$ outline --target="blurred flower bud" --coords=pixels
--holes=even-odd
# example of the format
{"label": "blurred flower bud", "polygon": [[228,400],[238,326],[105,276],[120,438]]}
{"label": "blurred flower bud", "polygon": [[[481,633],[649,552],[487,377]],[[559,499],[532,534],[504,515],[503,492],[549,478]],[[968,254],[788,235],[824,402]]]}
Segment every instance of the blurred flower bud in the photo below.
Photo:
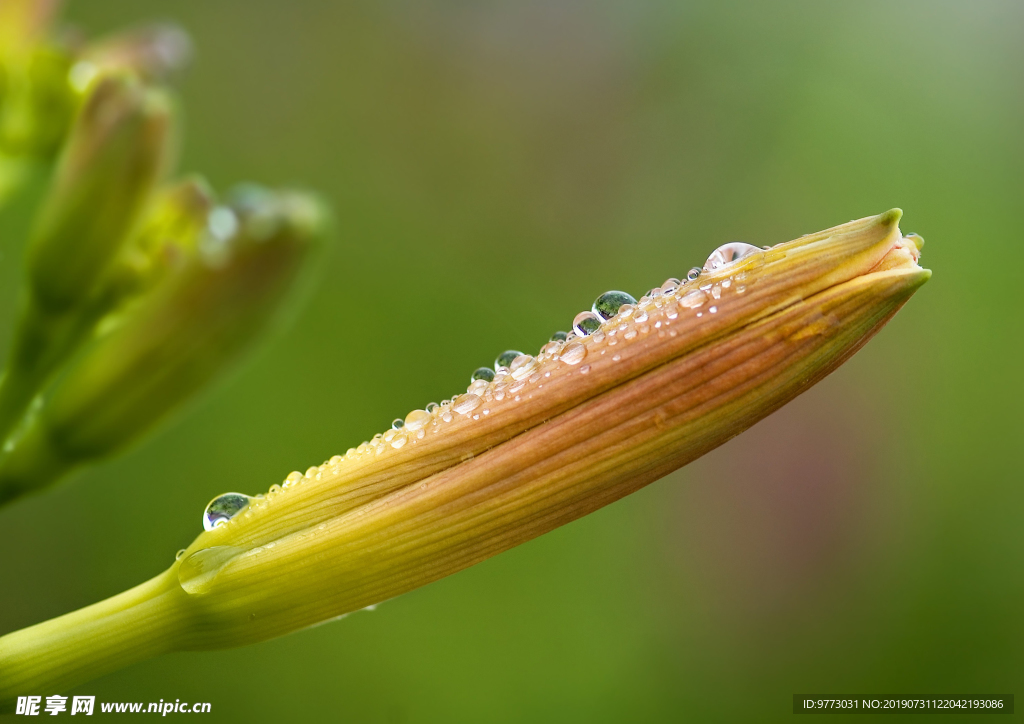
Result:
{"label": "blurred flower bud", "polygon": [[[188,255],[176,268],[168,267],[162,280],[119,314],[117,324],[72,363],[39,414],[55,454],[70,462],[81,462],[117,451],[151,428],[159,419],[211,382],[264,329],[322,231],[324,216],[319,204],[303,194],[249,191],[232,205],[212,208],[194,250],[179,248]],[[188,196],[186,186],[174,197]]]}
{"label": "blurred flower bud", "polygon": [[110,76],[96,83],[73,126],[29,248],[28,263],[30,293],[34,302],[46,312],[62,312],[87,298],[122,247],[169,158],[171,111],[169,99],[164,94],[146,88],[127,76]]}
{"label": "blurred flower bud", "polygon": [[214,195],[205,180],[195,176],[159,190],[150,202],[146,214],[114,263],[104,286],[105,306],[111,308],[119,302],[150,288],[172,270],[180,268],[195,251],[207,228],[209,216],[214,207]]}

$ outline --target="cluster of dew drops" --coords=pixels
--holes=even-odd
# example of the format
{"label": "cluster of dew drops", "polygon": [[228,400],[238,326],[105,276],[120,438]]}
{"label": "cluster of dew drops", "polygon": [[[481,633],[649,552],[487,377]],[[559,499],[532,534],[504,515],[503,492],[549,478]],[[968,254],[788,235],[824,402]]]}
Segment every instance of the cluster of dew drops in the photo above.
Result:
{"label": "cluster of dew drops", "polygon": [[[637,300],[626,292],[610,291],[599,296],[590,310],[579,313],[574,319],[571,332],[556,332],[535,357],[516,350],[505,351],[497,357],[492,367],[481,367],[473,372],[467,391],[439,403],[432,403],[394,420],[390,429],[348,450],[344,456],[335,456],[321,466],[309,468],[306,473],[292,472],[281,485],[273,485],[267,494],[253,497],[238,493],[226,493],[212,500],[203,514],[204,529],[209,530],[230,523],[240,511],[247,517],[287,489],[310,480],[319,480],[327,468],[364,455],[379,456],[389,449],[399,449],[424,438],[428,430],[438,430],[457,416],[471,416],[475,419],[490,414],[484,403],[510,396],[519,401],[519,392],[530,382],[538,382],[543,377],[538,369],[545,359],[554,359],[571,366],[579,365],[579,373],[587,374],[590,365],[581,364],[587,355],[587,347],[578,340],[587,336],[596,342],[603,338],[607,326],[609,336],[623,330],[623,339],[629,340],[651,329],[646,323],[651,305],[662,307],[671,299],[700,317],[705,313],[701,308],[708,301],[707,313],[715,315],[722,291],[735,284],[734,292],[741,294],[745,291],[743,272],[713,285],[700,283],[701,273],[716,270],[763,249],[743,242],[731,242],[716,249],[709,257],[703,268],[691,268],[684,280],[670,278]],[[679,313],[671,310],[667,315],[671,319]]]}

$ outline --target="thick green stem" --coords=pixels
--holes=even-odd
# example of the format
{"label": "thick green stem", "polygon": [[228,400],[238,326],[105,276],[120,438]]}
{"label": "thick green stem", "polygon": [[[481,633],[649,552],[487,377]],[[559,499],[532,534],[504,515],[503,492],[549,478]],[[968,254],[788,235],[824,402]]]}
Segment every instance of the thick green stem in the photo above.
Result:
{"label": "thick green stem", "polygon": [[183,604],[187,598],[172,571],[166,572],[121,594],[75,612],[0,637],[0,712],[11,711],[18,696],[45,694],[64,690],[131,664],[177,649],[188,629]]}
{"label": "thick green stem", "polygon": [[24,418],[33,400],[42,393],[51,378],[65,360],[73,354],[108,308],[108,298],[102,297],[92,303],[67,313],[53,314],[41,310],[32,298],[25,298],[15,332],[8,365],[0,384],[0,441],[8,441]]}
{"label": "thick green stem", "polygon": [[30,492],[43,489],[69,474],[80,465],[79,461],[71,459],[63,455],[52,446],[45,430],[38,419],[18,437],[16,443],[8,450],[0,451],[0,506]]}

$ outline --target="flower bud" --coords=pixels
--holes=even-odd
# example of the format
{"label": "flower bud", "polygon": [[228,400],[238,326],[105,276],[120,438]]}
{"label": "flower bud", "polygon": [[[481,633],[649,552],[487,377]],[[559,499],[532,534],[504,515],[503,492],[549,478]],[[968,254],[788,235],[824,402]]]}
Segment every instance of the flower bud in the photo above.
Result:
{"label": "flower bud", "polygon": [[75,121],[58,166],[52,187],[44,203],[28,252],[28,270],[31,298],[43,311],[61,313],[88,298],[127,239],[168,160],[171,124],[171,105],[165,94],[146,88],[127,76],[110,76],[97,83]]}
{"label": "flower bud", "polygon": [[729,440],[834,371],[885,324],[931,275],[918,266],[921,237],[900,235],[896,210],[765,249],[734,243],[715,251],[703,271],[682,283],[676,279],[633,305],[619,292],[620,305],[584,337],[549,342],[535,359],[521,353],[491,379],[477,379],[455,400],[411,412],[400,425],[303,474],[293,473],[260,498],[231,493],[217,497],[202,515],[205,529],[165,572],[126,593],[0,639],[0,703],[27,689],[63,688],[159,653],[245,645],[314,625],[388,599],[465,568],[617,500]]}
{"label": "flower bud", "polygon": [[[117,451],[151,428],[158,420],[210,383],[263,331],[322,232],[323,216],[318,204],[302,194],[261,192],[260,199],[211,208],[195,246],[175,245],[172,254],[181,256],[162,268],[162,277],[137,300],[115,313],[107,331],[71,363],[40,411],[39,420],[56,455],[67,461],[82,462]],[[179,187],[165,202],[174,204],[191,195],[190,203],[203,204],[192,185]],[[182,239],[191,234],[192,213],[176,218],[172,214],[163,222],[181,226]],[[147,230],[145,236],[163,224],[158,217]],[[157,250],[165,255],[172,251],[166,244]]]}

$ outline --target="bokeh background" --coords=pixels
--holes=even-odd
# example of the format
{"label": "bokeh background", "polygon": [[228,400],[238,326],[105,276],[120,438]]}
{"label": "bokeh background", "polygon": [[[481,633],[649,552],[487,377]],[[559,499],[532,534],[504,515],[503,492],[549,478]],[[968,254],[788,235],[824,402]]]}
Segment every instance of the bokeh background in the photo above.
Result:
{"label": "bokeh background", "polygon": [[93,603],[156,574],[198,533],[204,503],[224,490],[260,491],[385,429],[392,418],[465,387],[470,371],[508,347],[533,350],[607,288],[641,292],[696,265],[725,240],[770,244],[899,205],[906,211],[902,228],[926,237],[924,262],[936,275],[878,337],[828,380],[723,448],[619,503],[465,572],[336,623],[245,649],[165,656],[74,690],[108,701],[210,700],[216,721],[487,722],[785,721],[795,693],[838,696],[1024,694],[1024,494],[1021,360],[1024,352],[1024,5],[1014,2],[703,3],[658,1],[500,0],[481,2],[175,0],[78,0],[64,17],[93,34],[151,18],[180,21],[194,36],[197,58],[181,86],[185,118],[182,169],[202,171],[220,188],[245,179],[318,188],[337,211],[337,241],[303,307],[233,376],[129,454],[0,512],[0,633]]}

